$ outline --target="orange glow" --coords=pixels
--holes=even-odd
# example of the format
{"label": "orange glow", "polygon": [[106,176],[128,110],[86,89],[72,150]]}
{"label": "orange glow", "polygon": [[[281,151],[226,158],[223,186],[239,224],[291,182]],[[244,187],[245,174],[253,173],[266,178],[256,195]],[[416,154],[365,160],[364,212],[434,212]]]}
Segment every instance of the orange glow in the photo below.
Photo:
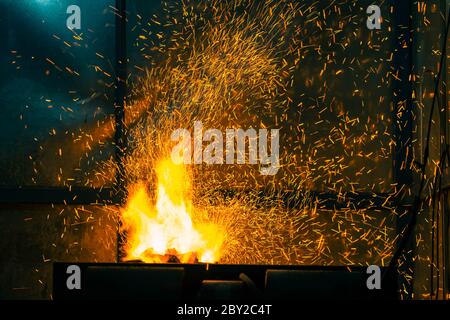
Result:
{"label": "orange glow", "polygon": [[189,196],[191,186],[189,177],[183,164],[175,164],[169,158],[159,162],[156,167],[157,181],[157,193],[156,204],[153,206],[144,183],[138,183],[130,189],[127,205],[121,214],[124,228],[127,232],[125,249],[126,255],[126,260],[138,259],[148,263],[161,263],[168,262],[175,257],[180,262],[184,263],[203,262],[218,262],[220,255],[220,249],[224,239],[223,232],[214,224],[204,224],[194,225],[191,217],[192,211],[192,202]]}

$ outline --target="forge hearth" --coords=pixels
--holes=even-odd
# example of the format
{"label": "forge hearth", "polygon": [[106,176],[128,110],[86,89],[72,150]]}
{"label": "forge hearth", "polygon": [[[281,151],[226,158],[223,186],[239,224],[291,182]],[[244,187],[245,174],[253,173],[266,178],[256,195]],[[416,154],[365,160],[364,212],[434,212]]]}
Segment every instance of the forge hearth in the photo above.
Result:
{"label": "forge hearth", "polygon": [[[366,284],[367,276],[365,267],[333,266],[329,267],[311,266],[239,265],[207,264],[180,264],[174,263],[164,264],[124,263],[55,263],[53,273],[53,299],[147,299],[166,300],[190,299],[198,301],[213,300],[301,299],[397,299],[397,278],[395,274],[388,274],[383,278],[381,290],[368,290]],[[67,268],[74,264],[80,267],[81,283],[81,290],[69,290],[66,285],[68,277]]]}
{"label": "forge hearth", "polygon": [[[182,263],[180,257],[180,255],[175,252],[170,251],[163,255],[160,255],[152,254],[153,259],[159,263],[173,263],[178,264]],[[188,256],[188,262],[186,263],[199,263],[198,258],[198,256],[194,253],[189,253]],[[145,263],[145,261],[138,259],[133,259],[131,260],[125,260],[122,262],[127,263]]]}

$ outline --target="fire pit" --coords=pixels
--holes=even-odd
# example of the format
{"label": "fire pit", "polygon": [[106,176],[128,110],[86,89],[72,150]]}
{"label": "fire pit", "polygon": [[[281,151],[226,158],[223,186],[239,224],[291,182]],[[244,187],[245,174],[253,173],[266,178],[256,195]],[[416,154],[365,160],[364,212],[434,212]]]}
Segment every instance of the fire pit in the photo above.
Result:
{"label": "fire pit", "polygon": [[397,299],[397,293],[396,276],[389,273],[382,281],[382,290],[369,290],[366,285],[366,268],[360,267],[279,266],[255,265],[193,264],[149,264],[127,263],[111,264],[97,263],[76,263],[80,267],[81,283],[81,289],[68,290],[67,285],[67,269],[72,263],[55,263],[53,273],[54,280],[53,285],[54,299],[118,299],[122,298],[133,299],[180,300],[179,299],[200,301],[215,300],[308,299]]}

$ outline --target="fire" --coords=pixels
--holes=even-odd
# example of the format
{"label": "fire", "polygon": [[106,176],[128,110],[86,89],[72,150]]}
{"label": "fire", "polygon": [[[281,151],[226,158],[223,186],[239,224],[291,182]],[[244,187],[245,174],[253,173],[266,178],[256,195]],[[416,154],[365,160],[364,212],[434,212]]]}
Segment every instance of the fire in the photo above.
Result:
{"label": "fire", "polygon": [[190,195],[191,183],[184,164],[175,164],[170,158],[160,161],[156,167],[157,183],[156,203],[153,205],[148,193],[145,183],[139,183],[130,188],[128,202],[121,214],[124,228],[127,232],[125,250],[127,260],[138,259],[148,263],[156,263],[178,261],[183,263],[204,262],[217,262],[220,257],[220,249],[223,242],[223,233],[217,225],[205,223],[195,225],[192,220],[193,207]]}

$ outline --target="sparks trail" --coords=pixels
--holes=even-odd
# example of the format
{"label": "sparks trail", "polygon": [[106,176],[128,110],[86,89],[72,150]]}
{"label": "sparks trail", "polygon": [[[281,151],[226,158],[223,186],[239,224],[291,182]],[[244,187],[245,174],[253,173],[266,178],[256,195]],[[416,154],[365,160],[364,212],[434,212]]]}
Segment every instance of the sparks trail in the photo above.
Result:
{"label": "sparks trail", "polygon": [[[374,118],[354,115],[345,107],[346,99],[335,90],[330,98],[330,89],[338,87],[340,78],[350,71],[371,74],[387,87],[389,74],[382,75],[380,68],[366,68],[357,56],[350,59],[336,55],[336,50],[346,53],[348,44],[358,39],[358,33],[344,32],[343,25],[352,25],[353,17],[347,12],[355,9],[355,3],[322,7],[316,2],[310,6],[292,1],[271,1],[260,3],[243,0],[226,1],[198,1],[168,2],[163,4],[164,20],[154,15],[147,22],[139,15],[140,31],[136,38],[146,64],[135,68],[143,71],[133,84],[133,103],[127,108],[128,153],[125,159],[125,174],[129,188],[129,204],[134,198],[133,185],[144,183],[146,192],[147,212],[151,212],[160,195],[156,167],[161,160],[169,157],[171,148],[170,133],[181,128],[189,128],[197,121],[202,121],[205,127],[222,129],[237,127],[282,128],[280,140],[284,142],[280,155],[281,169],[275,177],[261,177],[256,166],[248,165],[212,167],[204,165],[187,167],[192,179],[191,190],[192,208],[187,210],[190,220],[184,227],[212,224],[220,230],[221,242],[215,260],[230,263],[341,264],[364,264],[367,259],[383,264],[392,251],[391,235],[395,212],[367,214],[372,208],[354,210],[346,192],[383,189],[384,179],[374,180],[378,164],[390,157],[388,145],[391,141],[384,113]],[[308,196],[308,190],[318,188],[336,194],[345,207],[341,210],[325,210],[321,201]],[[372,93],[355,81],[352,96],[363,104],[365,95],[372,99]],[[311,68],[306,67],[311,59],[324,62],[316,75],[310,74]],[[170,245],[161,251],[150,246],[140,252],[163,255],[171,250]],[[380,50],[374,43],[380,39],[369,39],[369,48]],[[389,59],[389,54],[380,52],[380,61]],[[292,190],[286,200],[279,191]],[[384,206],[389,211],[387,199]]]}
{"label": "sparks trail", "polygon": [[[185,199],[188,204],[179,217],[190,218],[181,227],[197,245],[184,249],[170,230],[163,236],[164,250],[154,244],[145,249],[135,243],[131,235],[138,225],[123,223],[129,228],[130,241],[126,246],[130,258],[142,258],[148,261],[193,251],[199,256],[206,252],[202,247],[209,237],[201,230],[203,225],[214,225],[224,237],[220,245],[214,243],[214,261],[233,263],[314,264],[383,264],[392,252],[394,221],[397,212],[390,207],[388,194],[383,204],[384,212],[370,200],[366,209],[356,209],[350,196],[362,191],[378,193],[391,187],[385,178],[392,144],[387,113],[381,110],[392,76],[390,68],[391,54],[382,35],[366,35],[359,28],[358,1],[336,1],[332,4],[315,1],[214,1],[173,1],[162,3],[162,15],[139,15],[132,29],[136,31],[135,46],[142,56],[142,64],[131,65],[132,94],[127,100],[125,125],[128,145],[124,158],[124,182],[128,187],[128,204],[132,206],[135,194],[144,199],[138,220],[150,219],[153,230],[162,230],[165,223],[157,205],[164,197],[158,185],[158,163],[169,157],[171,148],[170,135],[175,129],[188,128],[199,120],[208,128],[281,128],[280,170],[275,177],[262,177],[256,165],[236,165],[212,167],[201,165],[186,167],[191,184]],[[60,169],[57,179],[61,184],[68,185],[79,183],[90,186],[113,180],[117,169],[113,159],[106,161],[93,156],[114,133],[112,120],[106,121],[67,135],[81,148],[72,156],[99,166],[96,171],[77,169],[82,178],[74,179]],[[107,58],[104,54],[95,52],[99,62],[92,68],[104,78],[105,88],[110,88],[114,73],[99,63]],[[311,191],[335,195],[341,209],[327,207],[324,200],[310,195]],[[63,68],[55,58],[47,62],[74,77],[76,70]],[[66,145],[56,147],[58,159],[72,154]],[[90,99],[80,99],[74,92],[74,102],[82,105]],[[374,61],[364,58],[366,53],[374,55]],[[49,143],[42,146],[43,152],[54,145]],[[15,61],[20,62],[19,54],[14,53]],[[51,137],[61,133],[51,130]],[[48,98],[49,107],[56,104]]]}

